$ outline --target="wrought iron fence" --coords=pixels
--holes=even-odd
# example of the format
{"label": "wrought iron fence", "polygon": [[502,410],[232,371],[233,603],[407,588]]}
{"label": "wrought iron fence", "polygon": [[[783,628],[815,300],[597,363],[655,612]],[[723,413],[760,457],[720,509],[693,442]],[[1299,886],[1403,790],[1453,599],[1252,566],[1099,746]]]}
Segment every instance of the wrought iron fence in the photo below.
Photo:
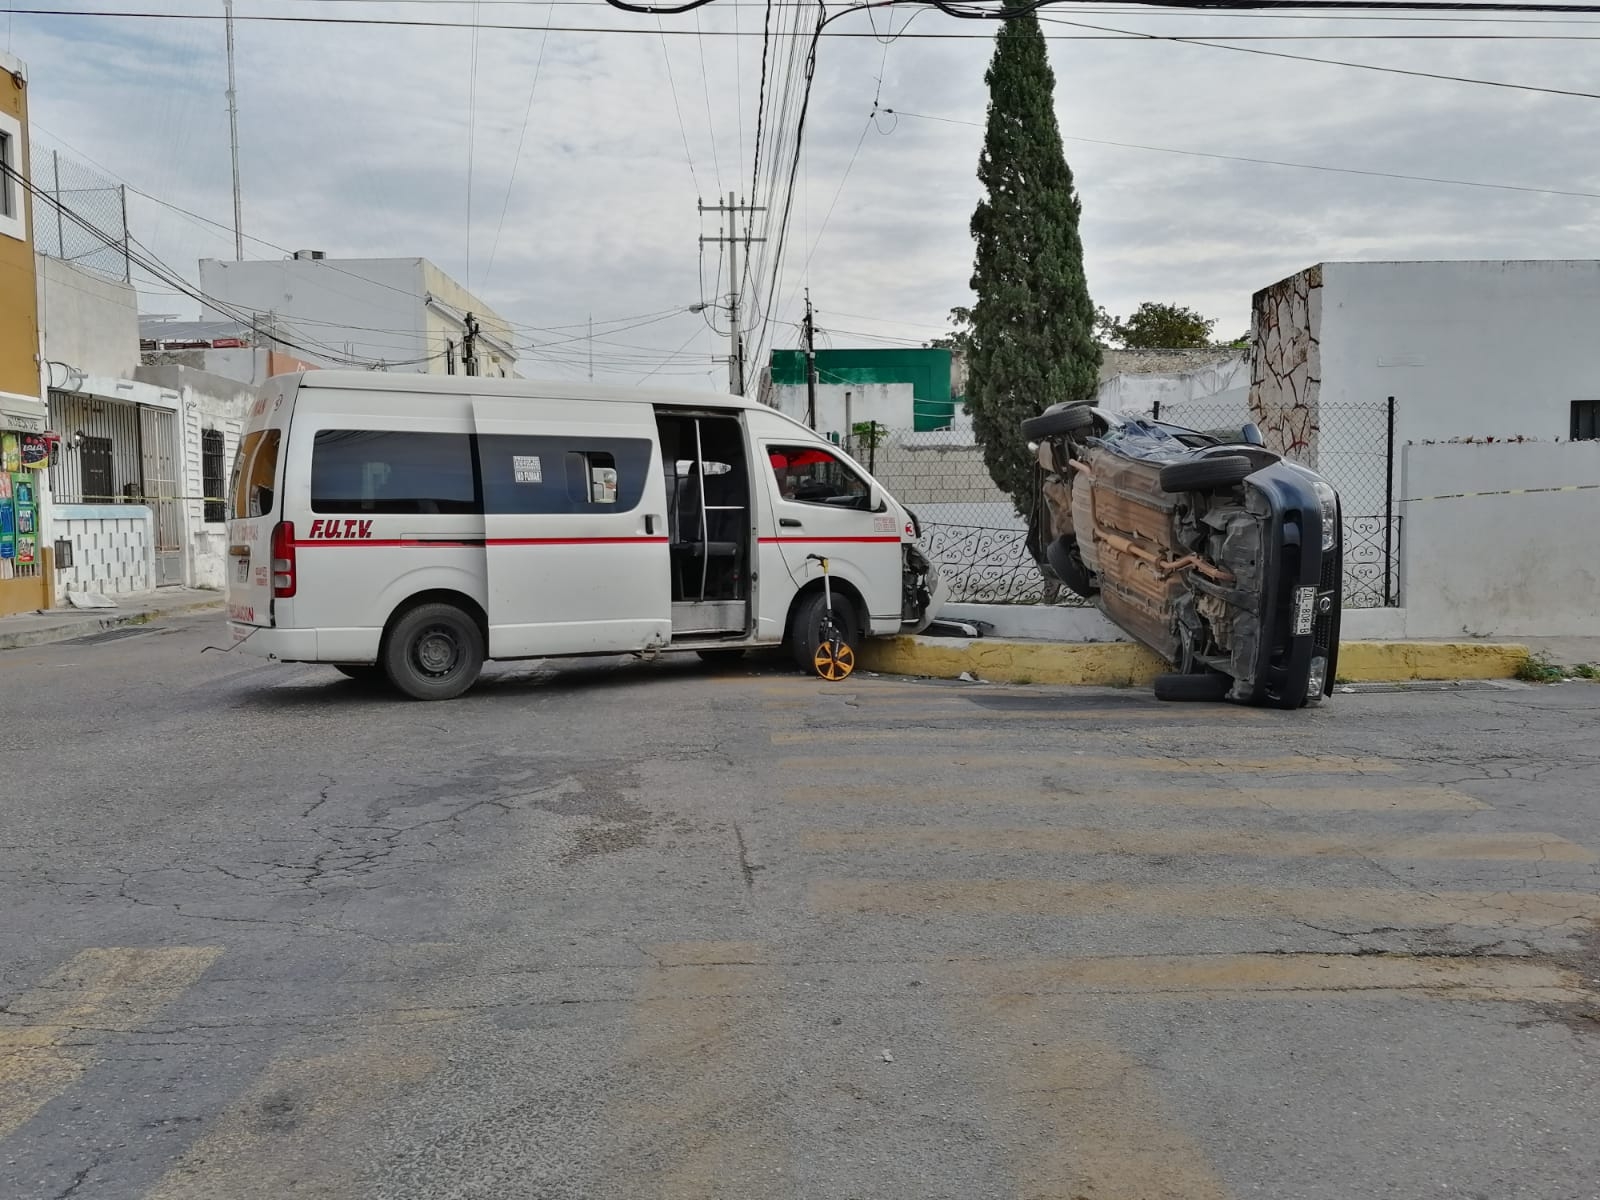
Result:
{"label": "wrought iron fence", "polygon": [[41,254],[66,261],[108,277],[125,281],[130,279],[125,188],[117,183],[54,151],[47,157],[35,155],[33,184],[98,231],[120,239],[120,245],[108,245],[106,240],[62,212],[59,206],[42,203],[35,205],[34,245]]}
{"label": "wrought iron fence", "polygon": [[[949,582],[951,599],[960,602],[1039,603],[1084,606],[1091,604],[1042,574],[1027,545],[1027,528],[1009,499],[992,482],[970,431],[958,428],[932,432],[859,427],[847,448],[918,516],[923,549]],[[1340,492],[1344,513],[1344,604],[1355,609],[1398,604],[1399,519],[1394,502],[1393,400],[1386,403],[1322,405],[1308,435],[1292,445],[1274,445],[1274,430],[1263,428],[1268,445],[1317,470]],[[1204,401],[1152,408],[1147,417],[1201,430],[1238,432],[1253,417],[1243,399],[1231,404]]]}

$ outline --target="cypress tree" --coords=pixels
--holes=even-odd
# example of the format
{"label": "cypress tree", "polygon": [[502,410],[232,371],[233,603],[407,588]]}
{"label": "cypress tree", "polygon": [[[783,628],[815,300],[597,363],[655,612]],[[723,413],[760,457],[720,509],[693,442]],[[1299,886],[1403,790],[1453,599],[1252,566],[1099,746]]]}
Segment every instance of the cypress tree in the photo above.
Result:
{"label": "cypress tree", "polygon": [[977,173],[985,192],[970,221],[976,248],[971,286],[977,297],[972,313],[968,403],[989,473],[1032,527],[1039,502],[1035,462],[1020,431],[1020,422],[1055,403],[1093,398],[1102,354],[1094,336],[1095,311],[1085,281],[1079,227],[1080,205],[1064,153],[1053,105],[1054,77],[1036,17],[1030,13],[1003,22],[985,79],[990,91],[985,138]]}

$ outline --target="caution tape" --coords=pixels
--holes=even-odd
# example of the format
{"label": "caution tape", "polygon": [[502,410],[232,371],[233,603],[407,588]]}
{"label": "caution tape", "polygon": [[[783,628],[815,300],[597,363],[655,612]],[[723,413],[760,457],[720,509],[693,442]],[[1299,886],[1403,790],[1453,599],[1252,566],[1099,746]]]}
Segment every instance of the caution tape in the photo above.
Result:
{"label": "caution tape", "polygon": [[1567,485],[1551,487],[1519,488],[1471,492],[1454,493],[1426,496],[1402,498],[1399,503],[1405,503],[1466,498],[1523,495],[1570,492],[1586,490],[1600,490],[1600,483],[1577,485]]}

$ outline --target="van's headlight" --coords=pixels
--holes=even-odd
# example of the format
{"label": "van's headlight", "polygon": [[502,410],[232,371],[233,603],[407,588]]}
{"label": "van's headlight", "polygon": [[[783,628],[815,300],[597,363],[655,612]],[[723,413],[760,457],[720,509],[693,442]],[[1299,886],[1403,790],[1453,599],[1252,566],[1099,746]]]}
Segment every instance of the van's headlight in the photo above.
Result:
{"label": "van's headlight", "polygon": [[1318,500],[1322,527],[1321,546],[1323,551],[1330,551],[1338,544],[1339,528],[1338,497],[1333,488],[1324,481],[1316,480],[1311,484]]}

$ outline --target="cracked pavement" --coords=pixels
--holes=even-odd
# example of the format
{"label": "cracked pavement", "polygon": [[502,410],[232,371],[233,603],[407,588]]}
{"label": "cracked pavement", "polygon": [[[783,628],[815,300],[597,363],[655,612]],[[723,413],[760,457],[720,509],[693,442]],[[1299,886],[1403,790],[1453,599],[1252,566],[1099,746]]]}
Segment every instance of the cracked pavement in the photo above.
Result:
{"label": "cracked pavement", "polygon": [[792,674],[778,658],[717,672],[690,658],[496,665],[462,701],[410,704],[321,668],[271,665],[201,648],[225,639],[217,618],[199,616],[106,644],[34,648],[0,655],[0,912],[0,1199],[199,1200],[671,1197],[1055,1197],[1061,1200],[1346,1200],[1356,1196],[1586,1199],[1600,1190],[1600,686],[1504,687],[1337,696],[1325,709],[1291,714],[1155,703],[1144,692],[957,684],[861,676],[833,686]]}

